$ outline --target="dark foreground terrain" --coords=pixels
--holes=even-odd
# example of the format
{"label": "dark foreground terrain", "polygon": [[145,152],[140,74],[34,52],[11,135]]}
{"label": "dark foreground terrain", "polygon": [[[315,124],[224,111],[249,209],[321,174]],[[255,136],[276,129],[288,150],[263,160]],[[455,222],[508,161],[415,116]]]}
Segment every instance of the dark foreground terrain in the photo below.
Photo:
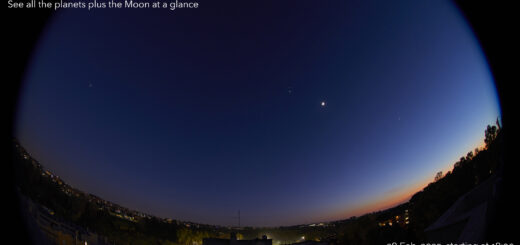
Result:
{"label": "dark foreground terrain", "polygon": [[407,202],[393,208],[339,221],[283,227],[260,228],[248,227],[226,227],[201,224],[157,217],[129,209],[76,189],[69,185],[46,169],[23,148],[18,142],[14,141],[13,159],[16,172],[16,184],[21,204],[21,212],[26,224],[28,232],[37,244],[182,244],[189,245],[202,244],[204,238],[216,238],[229,239],[231,233],[236,233],[238,239],[254,239],[267,234],[274,244],[384,244],[403,241],[426,242],[482,242],[490,239],[490,224],[496,224],[496,201],[501,195],[501,182],[503,159],[503,130],[498,126],[489,126],[485,131],[486,147],[469,152],[454,164],[453,170],[446,173],[437,173],[435,180],[415,195]]}

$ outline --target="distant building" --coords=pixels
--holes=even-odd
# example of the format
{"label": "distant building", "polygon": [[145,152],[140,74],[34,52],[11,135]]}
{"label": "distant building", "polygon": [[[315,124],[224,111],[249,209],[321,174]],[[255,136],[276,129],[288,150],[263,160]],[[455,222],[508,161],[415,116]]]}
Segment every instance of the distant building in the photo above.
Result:
{"label": "distant building", "polygon": [[403,213],[399,213],[401,214],[397,215],[394,213],[395,216],[389,216],[389,217],[385,215],[385,220],[379,221],[378,224],[381,227],[389,227],[399,225],[397,226],[405,227],[409,225],[410,221],[410,219],[408,209],[407,209],[403,211],[405,212]]}
{"label": "distant building", "polygon": [[262,239],[255,238],[257,239],[247,240],[238,240],[236,236],[236,233],[231,233],[231,235],[230,239],[208,238],[204,238],[203,241],[203,245],[272,245],[272,239],[267,239],[267,236],[263,235]]}
{"label": "distant building", "polygon": [[318,241],[312,240],[305,240],[305,237],[302,237],[303,241],[298,242],[290,244],[288,245],[333,245],[337,244],[337,240],[335,236],[331,236],[323,238],[322,239]]}

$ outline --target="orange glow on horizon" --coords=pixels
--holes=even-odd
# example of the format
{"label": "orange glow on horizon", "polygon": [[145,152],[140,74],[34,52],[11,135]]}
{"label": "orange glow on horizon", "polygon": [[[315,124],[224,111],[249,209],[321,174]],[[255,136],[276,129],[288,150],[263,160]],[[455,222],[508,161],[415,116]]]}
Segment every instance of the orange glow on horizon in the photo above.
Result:
{"label": "orange glow on horizon", "polygon": [[[353,216],[361,216],[373,212],[382,211],[396,206],[406,202],[416,193],[424,189],[430,183],[434,182],[433,172],[431,176],[424,176],[421,181],[419,181],[408,187],[395,192],[390,192],[384,195],[356,205],[340,212],[336,213],[331,220],[347,219]],[[441,170],[445,175],[448,171],[453,171],[454,164],[458,161],[460,157],[467,155],[465,153],[457,158],[452,160],[451,163],[447,163]],[[485,149],[485,143],[482,138],[477,141],[479,142],[474,142],[473,147],[467,151],[473,151],[476,147],[480,151]]]}
{"label": "orange glow on horizon", "polygon": [[344,213],[345,215],[354,216],[352,215],[358,216],[366,214],[372,212],[380,211],[391,208],[408,201],[414,194],[420,191],[430,183],[433,179],[428,177],[421,181],[420,181],[415,184],[396,192],[391,192],[383,196],[366,202],[367,203],[360,204],[352,209]]}
{"label": "orange glow on horizon", "polygon": [[343,210],[329,216],[329,221],[333,221],[338,220],[347,219],[353,216],[361,216],[373,212],[382,211],[396,206],[406,202],[416,193],[421,190],[434,180],[429,177],[407,188],[394,192],[390,192],[385,195],[356,205],[345,210]]}

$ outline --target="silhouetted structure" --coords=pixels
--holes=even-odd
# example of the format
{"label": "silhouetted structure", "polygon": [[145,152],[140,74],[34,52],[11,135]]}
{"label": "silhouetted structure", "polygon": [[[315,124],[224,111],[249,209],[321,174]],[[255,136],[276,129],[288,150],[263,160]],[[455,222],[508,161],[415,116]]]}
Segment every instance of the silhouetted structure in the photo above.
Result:
{"label": "silhouetted structure", "polygon": [[231,233],[230,239],[208,238],[204,238],[203,241],[203,245],[272,245],[272,239],[267,239],[267,236],[263,235],[262,239],[255,238],[257,239],[247,240],[238,240],[236,236],[236,233]]}
{"label": "silhouetted structure", "polygon": [[308,241],[304,241],[296,243],[292,243],[291,245],[328,245],[333,244],[329,241],[314,241],[310,240]]}
{"label": "silhouetted structure", "polygon": [[79,226],[63,220],[55,216],[53,211],[32,201],[27,197],[20,194],[19,197],[24,208],[23,211],[24,216],[33,239],[34,244],[42,245],[59,244],[81,244],[100,245],[109,244],[107,238],[86,230]]}

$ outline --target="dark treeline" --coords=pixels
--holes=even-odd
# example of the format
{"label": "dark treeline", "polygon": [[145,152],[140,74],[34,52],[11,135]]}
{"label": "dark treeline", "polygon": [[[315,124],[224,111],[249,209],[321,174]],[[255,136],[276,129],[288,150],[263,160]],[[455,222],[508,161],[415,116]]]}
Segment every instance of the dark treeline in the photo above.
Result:
{"label": "dark treeline", "polygon": [[[503,131],[497,121],[497,126],[488,126],[485,132],[485,148],[469,152],[454,164],[453,170],[445,174],[438,173],[430,184],[421,191],[413,195],[409,201],[394,208],[344,220],[327,223],[325,226],[298,226],[267,228],[257,228],[245,227],[237,231],[240,238],[251,239],[266,234],[281,243],[292,243],[304,236],[306,240],[327,240],[340,244],[384,244],[394,241],[413,241],[418,242],[427,241],[424,230],[438,219],[457,199],[494,174],[499,166],[499,161],[503,154]],[[41,175],[44,171],[39,164],[34,164],[35,160],[30,157],[23,157],[29,154],[15,141],[13,154],[16,184],[20,192],[34,201],[54,211],[56,217],[78,225],[106,237],[117,244],[200,244],[203,238],[210,237],[229,238],[230,229],[225,227],[202,225],[186,227],[183,223],[167,222],[157,217],[139,218],[133,222],[115,216],[95,202],[88,202],[88,194],[78,195],[68,195],[61,190],[61,186],[46,175]],[[398,224],[385,225],[395,217],[403,217],[407,217]]]}
{"label": "dark treeline", "polygon": [[[499,166],[499,161],[502,157],[504,148],[503,132],[497,120],[497,126],[488,125],[485,131],[485,140],[486,145],[484,149],[476,149],[461,157],[454,165],[453,169],[444,175],[437,173],[435,180],[422,190],[414,194],[408,202],[393,208],[383,211],[365,215],[353,221],[338,228],[338,243],[343,244],[386,244],[390,242],[400,241],[428,242],[424,230],[438,219],[460,197],[493,175]],[[409,225],[379,226],[378,223],[391,217],[405,213],[405,210],[409,210]]]}

